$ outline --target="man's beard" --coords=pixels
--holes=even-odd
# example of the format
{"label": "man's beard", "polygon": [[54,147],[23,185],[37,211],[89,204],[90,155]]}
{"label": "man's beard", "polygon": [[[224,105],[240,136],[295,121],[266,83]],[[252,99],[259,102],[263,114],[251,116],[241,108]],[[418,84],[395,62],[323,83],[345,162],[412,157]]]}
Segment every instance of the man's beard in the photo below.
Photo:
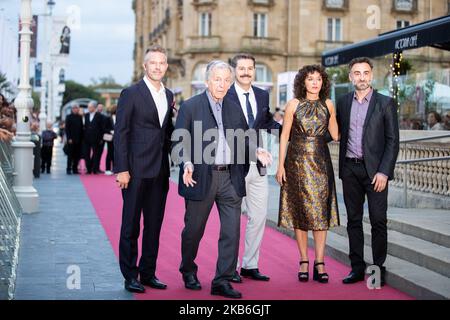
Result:
{"label": "man's beard", "polygon": [[355,85],[356,89],[360,90],[364,90],[370,87],[370,83],[366,82],[362,83],[358,83]]}

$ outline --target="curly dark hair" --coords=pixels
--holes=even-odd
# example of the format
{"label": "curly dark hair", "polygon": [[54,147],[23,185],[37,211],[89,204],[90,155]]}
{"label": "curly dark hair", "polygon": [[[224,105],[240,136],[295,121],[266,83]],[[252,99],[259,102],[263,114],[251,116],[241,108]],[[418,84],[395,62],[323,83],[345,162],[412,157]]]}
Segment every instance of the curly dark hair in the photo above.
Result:
{"label": "curly dark hair", "polygon": [[317,72],[321,75],[322,81],[322,85],[321,89],[319,93],[319,99],[325,101],[329,96],[331,86],[328,75],[323,67],[319,65],[306,65],[298,71],[294,81],[294,96],[298,99],[302,99],[306,98],[306,94],[307,94],[306,90],[305,81],[308,75]]}

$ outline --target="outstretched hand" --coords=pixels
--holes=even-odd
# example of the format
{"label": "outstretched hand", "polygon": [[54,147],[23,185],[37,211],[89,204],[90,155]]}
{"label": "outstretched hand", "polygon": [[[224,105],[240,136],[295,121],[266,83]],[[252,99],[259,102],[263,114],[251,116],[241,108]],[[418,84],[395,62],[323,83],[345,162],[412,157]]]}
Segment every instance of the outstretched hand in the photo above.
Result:
{"label": "outstretched hand", "polygon": [[195,182],[197,181],[193,180],[193,169],[191,165],[187,165],[184,170],[183,179],[183,183],[188,187],[192,187],[197,183]]}
{"label": "outstretched hand", "polygon": [[272,155],[266,150],[259,148],[256,152],[257,159],[261,162],[263,166],[267,166],[272,164],[273,158],[272,160]]}

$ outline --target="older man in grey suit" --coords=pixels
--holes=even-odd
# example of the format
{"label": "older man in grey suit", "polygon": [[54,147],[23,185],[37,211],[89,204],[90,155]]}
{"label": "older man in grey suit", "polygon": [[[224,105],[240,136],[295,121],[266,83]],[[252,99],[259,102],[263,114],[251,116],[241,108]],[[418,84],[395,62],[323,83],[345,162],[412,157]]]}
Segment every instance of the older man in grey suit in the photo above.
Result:
{"label": "older man in grey suit", "polygon": [[[200,290],[201,286],[197,276],[198,267],[195,262],[200,242],[204,232],[208,217],[214,203],[217,205],[221,222],[218,257],[215,276],[212,282],[211,294],[234,298],[241,298],[241,293],[233,289],[229,282],[233,276],[237,262],[240,232],[240,218],[242,198],[245,194],[245,175],[248,170],[248,154],[256,162],[256,155],[266,165],[271,159],[265,150],[256,151],[256,143],[244,138],[245,142],[234,135],[230,139],[229,132],[237,130],[245,131],[247,124],[237,104],[225,96],[233,80],[233,69],[223,61],[212,61],[207,68],[207,90],[184,102],[180,109],[176,124],[176,133],[188,131],[191,139],[172,137],[175,142],[172,154],[178,163],[182,159],[179,182],[179,193],[186,201],[185,226],[182,233],[182,261],[179,269],[183,276],[186,288],[193,290]],[[209,131],[215,137],[213,150],[204,139]],[[190,150],[199,151],[200,158],[197,154],[191,154]],[[212,159],[205,159],[204,154],[210,154]],[[200,130],[194,129],[201,123]]]}

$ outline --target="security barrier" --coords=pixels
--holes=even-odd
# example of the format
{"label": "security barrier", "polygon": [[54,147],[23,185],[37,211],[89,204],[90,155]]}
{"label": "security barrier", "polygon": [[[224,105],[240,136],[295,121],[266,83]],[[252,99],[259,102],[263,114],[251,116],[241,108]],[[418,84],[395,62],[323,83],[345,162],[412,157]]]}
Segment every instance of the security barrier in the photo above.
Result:
{"label": "security barrier", "polygon": [[0,141],[0,300],[12,299],[13,296],[19,247],[21,219],[22,210],[17,198],[12,188],[13,172],[11,145]]}

